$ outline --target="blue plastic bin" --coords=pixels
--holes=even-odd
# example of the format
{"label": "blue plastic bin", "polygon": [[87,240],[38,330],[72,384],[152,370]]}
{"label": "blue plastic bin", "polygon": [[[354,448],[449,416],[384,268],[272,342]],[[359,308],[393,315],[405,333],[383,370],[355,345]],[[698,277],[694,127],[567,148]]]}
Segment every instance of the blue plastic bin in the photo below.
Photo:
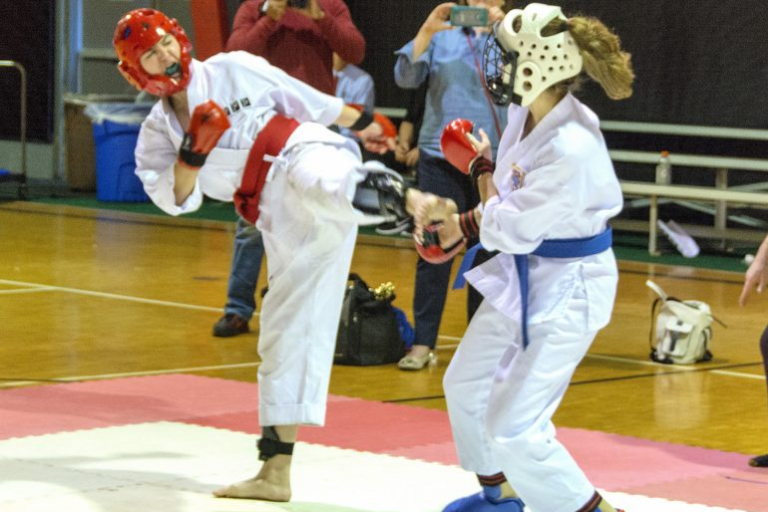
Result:
{"label": "blue plastic bin", "polygon": [[93,130],[96,158],[96,181],[97,199],[101,201],[124,202],[145,202],[149,200],[143,189],[142,183],[135,174],[136,165],[134,153],[137,143],[140,125],[129,125],[105,120],[100,124],[93,123]]}

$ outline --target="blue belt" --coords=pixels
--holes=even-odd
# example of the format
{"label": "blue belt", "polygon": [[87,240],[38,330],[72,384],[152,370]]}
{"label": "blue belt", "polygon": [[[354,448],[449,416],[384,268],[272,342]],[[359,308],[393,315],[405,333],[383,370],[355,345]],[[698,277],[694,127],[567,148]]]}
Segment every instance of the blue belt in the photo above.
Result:
{"label": "blue belt", "polygon": [[[542,257],[551,258],[578,258],[598,254],[609,249],[612,244],[612,231],[609,226],[605,231],[592,237],[584,238],[544,240],[531,254]],[[521,323],[523,342],[523,347],[527,348],[529,342],[528,337],[527,319],[528,301],[528,254],[514,255],[520,287],[522,319]],[[466,282],[463,274],[469,271],[477,253],[483,246],[479,243],[467,250],[460,266],[458,274],[454,282],[453,289],[463,288]]]}

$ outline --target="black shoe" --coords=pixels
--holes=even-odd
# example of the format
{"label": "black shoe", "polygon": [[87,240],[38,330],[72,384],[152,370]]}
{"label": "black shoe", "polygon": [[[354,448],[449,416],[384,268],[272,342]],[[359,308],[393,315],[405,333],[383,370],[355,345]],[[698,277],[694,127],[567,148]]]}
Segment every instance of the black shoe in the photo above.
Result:
{"label": "black shoe", "polygon": [[764,468],[768,467],[768,454],[757,456],[749,460],[749,465],[753,467],[757,467]]}
{"label": "black shoe", "polygon": [[216,322],[213,328],[213,335],[217,337],[231,337],[250,332],[248,322],[249,321],[235,314],[227,314]]}

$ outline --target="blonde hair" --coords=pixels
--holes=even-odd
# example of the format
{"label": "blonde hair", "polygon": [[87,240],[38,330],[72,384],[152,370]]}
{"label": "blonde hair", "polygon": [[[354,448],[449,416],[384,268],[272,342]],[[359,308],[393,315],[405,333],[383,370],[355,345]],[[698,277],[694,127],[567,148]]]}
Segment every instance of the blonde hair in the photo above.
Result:
{"label": "blonde hair", "polygon": [[632,94],[632,87],[635,77],[631,62],[631,54],[622,50],[619,37],[596,18],[588,17],[574,17],[567,20],[566,27],[578,46],[583,60],[583,67],[588,76],[601,85],[608,97],[614,100],[628,99]]}

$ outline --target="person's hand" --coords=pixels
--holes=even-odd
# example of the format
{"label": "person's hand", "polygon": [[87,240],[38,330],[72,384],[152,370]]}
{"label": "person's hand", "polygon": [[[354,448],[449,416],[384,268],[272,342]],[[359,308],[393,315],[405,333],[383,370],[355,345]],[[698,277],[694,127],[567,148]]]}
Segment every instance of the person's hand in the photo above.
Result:
{"label": "person's hand", "polygon": [[266,15],[276,22],[280,20],[286,12],[288,0],[268,0]]}
{"label": "person's hand", "polygon": [[414,220],[416,225],[422,227],[434,224],[435,222],[448,223],[452,220],[452,216],[458,212],[457,204],[452,200],[431,194],[424,194],[422,200],[415,205],[414,214]]}
{"label": "person's hand", "polygon": [[223,134],[231,125],[225,111],[213,100],[209,100],[197,106],[192,113],[190,124],[179,151],[178,160],[191,170],[198,170],[205,164],[208,154],[212,151]]}
{"label": "person's hand", "polygon": [[396,148],[395,136],[385,136],[383,126],[375,121],[362,130],[357,132],[357,135],[360,139],[365,149],[370,152],[378,154],[383,154]]}
{"label": "person's hand", "polygon": [[425,228],[437,222],[447,221],[454,214],[458,213],[458,208],[455,202],[451,199],[441,197],[431,193],[423,192],[415,188],[409,188],[406,197],[406,211],[414,216],[414,222],[417,232],[421,232]]}
{"label": "person's hand", "polygon": [[379,154],[383,154],[396,148],[397,129],[390,119],[382,114],[376,112],[373,116],[375,121],[371,123],[365,128],[357,132],[357,134],[367,151]]}
{"label": "person's hand", "polygon": [[762,293],[768,280],[768,269],[766,269],[766,263],[765,258],[759,251],[758,254],[750,265],[745,275],[745,282],[739,300],[739,306],[746,306],[749,297],[754,289],[758,293]]}
{"label": "person's hand", "polygon": [[420,29],[430,34],[433,34],[437,32],[454,28],[449,22],[451,9],[456,5],[454,2],[449,2],[440,4],[434,8],[425,21]]}
{"label": "person's hand", "polygon": [[487,135],[481,127],[478,131],[480,136],[479,140],[471,133],[467,133],[466,137],[479,154],[488,160],[492,160],[492,151],[491,144],[490,140]]}
{"label": "person's hand", "polygon": [[458,223],[456,219],[451,219],[444,223],[436,223],[422,228],[418,228],[414,232],[414,242],[415,248],[420,257],[428,263],[437,264],[441,264],[451,260],[466,244],[466,239],[459,228]]}
{"label": "person's hand", "polygon": [[447,217],[440,225],[438,229],[439,238],[441,247],[450,247],[465,238],[461,230],[458,220],[458,215],[454,214]]}
{"label": "person's hand", "polygon": [[504,11],[498,6],[488,8],[489,15],[488,16],[489,23],[491,26],[498,22],[502,21],[504,19],[505,15]]}
{"label": "person's hand", "polygon": [[395,155],[395,161],[402,163],[406,163],[406,156],[410,149],[410,145],[409,145],[408,141],[402,139],[400,136],[394,151]]}
{"label": "person's hand", "polygon": [[415,147],[406,153],[405,158],[405,165],[410,168],[414,168],[417,164],[419,159],[419,148]]}
{"label": "person's hand", "polygon": [[474,128],[474,124],[470,120],[458,118],[452,121],[446,125],[441,135],[440,142],[440,148],[446,160],[453,166],[461,172],[469,176],[470,174],[473,162],[481,155],[477,148],[471,141],[468,136]]}
{"label": "person's hand", "polygon": [[321,9],[317,0],[308,0],[306,8],[301,9],[290,7],[295,10],[295,11],[316,21],[324,17],[325,15],[324,11]]}

